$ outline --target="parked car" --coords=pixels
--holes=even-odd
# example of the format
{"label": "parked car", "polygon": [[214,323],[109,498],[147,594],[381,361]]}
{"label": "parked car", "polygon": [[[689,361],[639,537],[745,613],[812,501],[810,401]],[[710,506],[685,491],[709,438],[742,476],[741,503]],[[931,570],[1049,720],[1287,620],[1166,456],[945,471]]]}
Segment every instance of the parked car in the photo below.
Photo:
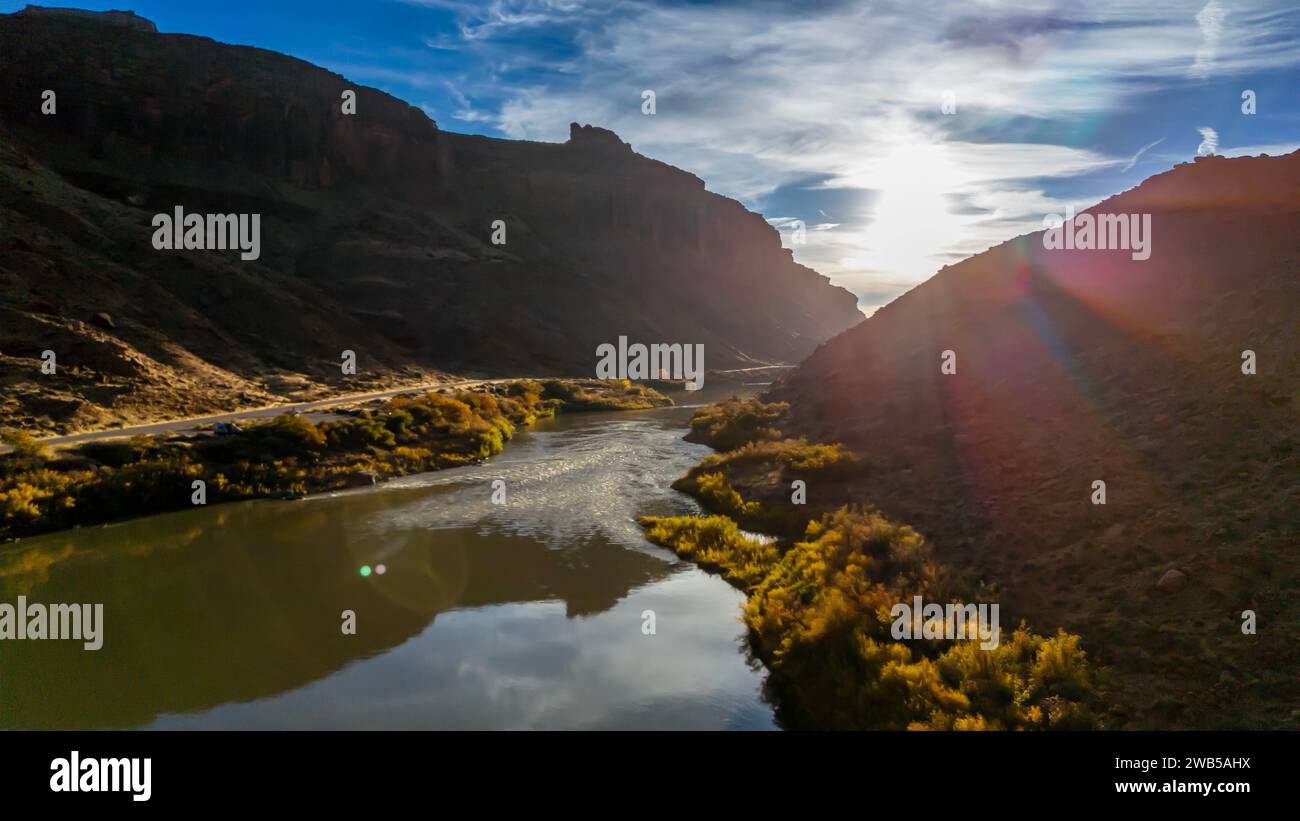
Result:
{"label": "parked car", "polygon": [[230,422],[218,422],[213,425],[213,430],[216,435],[220,436],[233,434],[242,432],[242,428],[232,421]]}

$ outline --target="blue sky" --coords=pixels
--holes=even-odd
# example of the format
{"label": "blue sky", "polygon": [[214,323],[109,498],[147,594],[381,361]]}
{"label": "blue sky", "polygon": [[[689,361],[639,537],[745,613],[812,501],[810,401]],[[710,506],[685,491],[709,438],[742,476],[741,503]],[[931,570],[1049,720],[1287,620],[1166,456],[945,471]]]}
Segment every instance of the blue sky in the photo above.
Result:
{"label": "blue sky", "polygon": [[[1045,2],[1041,0],[926,2],[614,2],[610,0],[259,0],[252,2],[113,0],[60,3],[92,9],[131,8],[166,31],[195,34],[289,53],[419,105],[446,130],[519,139],[563,141],[572,120],[612,128],[640,152],[697,173],[713,189],[761,212],[793,245],[792,220],[805,222],[807,242],[793,246],[797,258],[858,294],[868,312],[931,275],[939,267],[1041,226],[1045,215],[1083,208],[1201,153],[1285,153],[1300,147],[1300,5],[1291,0],[1196,0],[1192,2]],[[655,115],[642,114],[642,90],[656,91]],[[1256,92],[1256,114],[1242,113],[1242,91]],[[0,12],[15,11],[25,3],[0,0]],[[948,91],[957,111],[941,108]]]}

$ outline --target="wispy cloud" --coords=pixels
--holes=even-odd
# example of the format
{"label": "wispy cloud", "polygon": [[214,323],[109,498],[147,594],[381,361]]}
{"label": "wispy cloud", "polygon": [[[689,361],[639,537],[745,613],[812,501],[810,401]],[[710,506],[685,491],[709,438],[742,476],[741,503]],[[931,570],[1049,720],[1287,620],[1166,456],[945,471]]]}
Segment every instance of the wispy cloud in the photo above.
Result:
{"label": "wispy cloud", "polygon": [[1202,43],[1189,70],[1189,76],[1197,78],[1208,78],[1213,68],[1223,31],[1223,26],[1226,13],[1216,0],[1210,0],[1197,14],[1195,19],[1202,35]]}
{"label": "wispy cloud", "polygon": [[1132,169],[1142,155],[1165,140],[1165,136],[1158,139],[1144,146],[1137,151],[1121,171],[1125,173]]}
{"label": "wispy cloud", "polygon": [[1224,156],[1229,157],[1257,156],[1261,154],[1275,156],[1290,154],[1300,150],[1300,142],[1253,145],[1223,149],[1219,152]]}
{"label": "wispy cloud", "polygon": [[1219,136],[1215,129],[1205,126],[1196,128],[1202,138],[1201,142],[1198,146],[1196,152],[1198,156],[1203,155],[1212,155],[1216,153],[1218,146]]}

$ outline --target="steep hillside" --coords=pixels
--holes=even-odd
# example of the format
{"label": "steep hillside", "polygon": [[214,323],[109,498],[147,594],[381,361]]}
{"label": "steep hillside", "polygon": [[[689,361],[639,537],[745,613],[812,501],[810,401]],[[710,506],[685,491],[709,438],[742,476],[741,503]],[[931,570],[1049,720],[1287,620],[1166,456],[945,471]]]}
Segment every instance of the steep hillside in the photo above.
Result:
{"label": "steep hillside", "polygon": [[[1041,233],[1024,236],[950,267],[819,349],[765,398],[791,402],[786,432],[847,444],[863,454],[871,470],[843,484],[809,486],[809,504],[832,506],[848,500],[869,502],[928,535],[944,558],[997,578],[1020,610],[1080,632],[1101,660],[1125,672],[1121,686],[1144,711],[1121,717],[1134,726],[1294,725],[1299,607],[1294,592],[1300,581],[1295,525],[1300,499],[1296,428],[1300,289],[1300,152],[1283,157],[1207,158],[1179,166],[1089,210],[1095,214],[1151,214],[1151,258],[1135,261],[1128,250],[1046,250]],[[1243,635],[1243,610],[1256,611],[1258,635]],[[1256,356],[1256,374],[1243,374],[1243,350]],[[940,371],[944,351],[955,353],[955,374]],[[1105,504],[1094,504],[1094,481],[1105,481]]]}
{"label": "steep hillside", "polygon": [[[168,409],[200,412],[337,383],[342,350],[357,352],[359,387],[370,377],[420,379],[437,370],[505,374],[593,374],[596,346],[625,334],[634,341],[703,343],[709,369],[798,361],[823,340],[861,320],[853,296],[794,260],[762,217],[714,193],[691,174],[643,157],[606,130],[575,125],[567,144],[515,142],[445,133],[417,108],[291,57],[191,36],[159,34],[139,17],[26,11],[0,17],[0,381],[6,386],[5,418],[56,428],[83,427]],[[151,218],[181,206],[188,213],[260,213],[261,256],[245,262],[235,252],[154,250]],[[58,379],[31,379],[46,348],[60,354]],[[356,91],[356,114],[341,113],[345,89]],[[56,92],[56,113],[42,114],[42,93]],[[495,220],[505,223],[506,244],[491,243]]]}

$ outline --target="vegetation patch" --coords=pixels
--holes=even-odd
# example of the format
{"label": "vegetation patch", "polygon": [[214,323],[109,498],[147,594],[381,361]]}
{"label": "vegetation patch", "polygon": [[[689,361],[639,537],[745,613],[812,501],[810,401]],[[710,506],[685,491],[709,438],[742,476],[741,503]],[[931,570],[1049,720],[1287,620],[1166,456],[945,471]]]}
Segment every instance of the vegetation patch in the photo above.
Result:
{"label": "vegetation patch", "polygon": [[730,483],[730,476],[743,476],[748,485],[762,487],[766,498],[789,493],[794,479],[817,484],[820,490],[828,483],[862,473],[870,469],[869,463],[839,444],[810,444],[802,439],[777,439],[746,443],[729,452],[710,455],[674,482],[673,487],[695,497],[706,510],[733,517],[744,527],[793,539],[802,535],[810,516],[804,507],[793,505],[761,505],[757,502],[745,503]]}
{"label": "vegetation patch", "polygon": [[931,639],[903,642],[891,638],[892,607],[918,595],[935,602],[988,600],[992,590],[963,590],[934,558],[929,544],[919,534],[868,509],[845,507],[808,524],[805,537],[787,548],[745,535],[728,517],[643,517],[647,538],[719,574],[749,596],[743,611],[752,650],[772,670],[769,685],[780,701],[783,720],[793,727],[840,729],[951,729],[955,730],[1090,729],[1098,725],[1091,706],[1096,700],[1092,678],[1079,637],[1061,632],[1046,638],[1021,625],[991,649],[982,649],[979,641]]}
{"label": "vegetation patch", "polygon": [[556,401],[568,412],[648,409],[673,404],[665,396],[653,388],[626,380],[560,380],[552,379],[541,383],[541,398]]}
{"label": "vegetation patch", "polygon": [[[918,596],[931,603],[999,603],[1000,592],[937,561],[931,544],[918,532],[858,503],[826,509],[826,500],[850,480],[874,470],[870,461],[841,445],[786,438],[778,428],[788,406],[732,399],[697,412],[687,438],[721,448],[674,483],[674,487],[695,497],[712,516],[644,517],[647,538],[720,575],[747,595],[744,616],[752,652],[770,668],[769,687],[776,696],[783,722],[790,727],[847,729],[1085,729],[1097,727],[1101,698],[1079,636],[1060,631],[1054,636],[1037,635],[1024,624],[1002,633],[996,647],[985,649],[969,630],[966,638],[895,639],[893,608]],[[822,506],[779,503],[797,478],[818,486]],[[739,528],[779,534],[780,540],[754,538]]]}
{"label": "vegetation patch", "polygon": [[780,439],[781,435],[776,427],[790,409],[787,403],[764,403],[752,398],[732,398],[722,402],[713,404],[695,413],[690,422],[690,431],[686,437],[687,441],[709,445],[719,450],[728,451],[749,443]]}
{"label": "vegetation patch", "polygon": [[479,462],[498,453],[517,430],[558,412],[633,409],[670,405],[672,401],[653,390],[621,380],[546,381],[524,381],[446,396],[435,392],[393,398],[381,407],[317,424],[302,416],[283,415],[224,436],[149,437],[93,442],[55,455],[24,431],[6,431],[1,438],[13,449],[0,457],[0,538],[13,538],[121,517],[193,506],[196,480],[204,482],[205,503],[273,496],[292,496],[369,484],[395,476]]}

